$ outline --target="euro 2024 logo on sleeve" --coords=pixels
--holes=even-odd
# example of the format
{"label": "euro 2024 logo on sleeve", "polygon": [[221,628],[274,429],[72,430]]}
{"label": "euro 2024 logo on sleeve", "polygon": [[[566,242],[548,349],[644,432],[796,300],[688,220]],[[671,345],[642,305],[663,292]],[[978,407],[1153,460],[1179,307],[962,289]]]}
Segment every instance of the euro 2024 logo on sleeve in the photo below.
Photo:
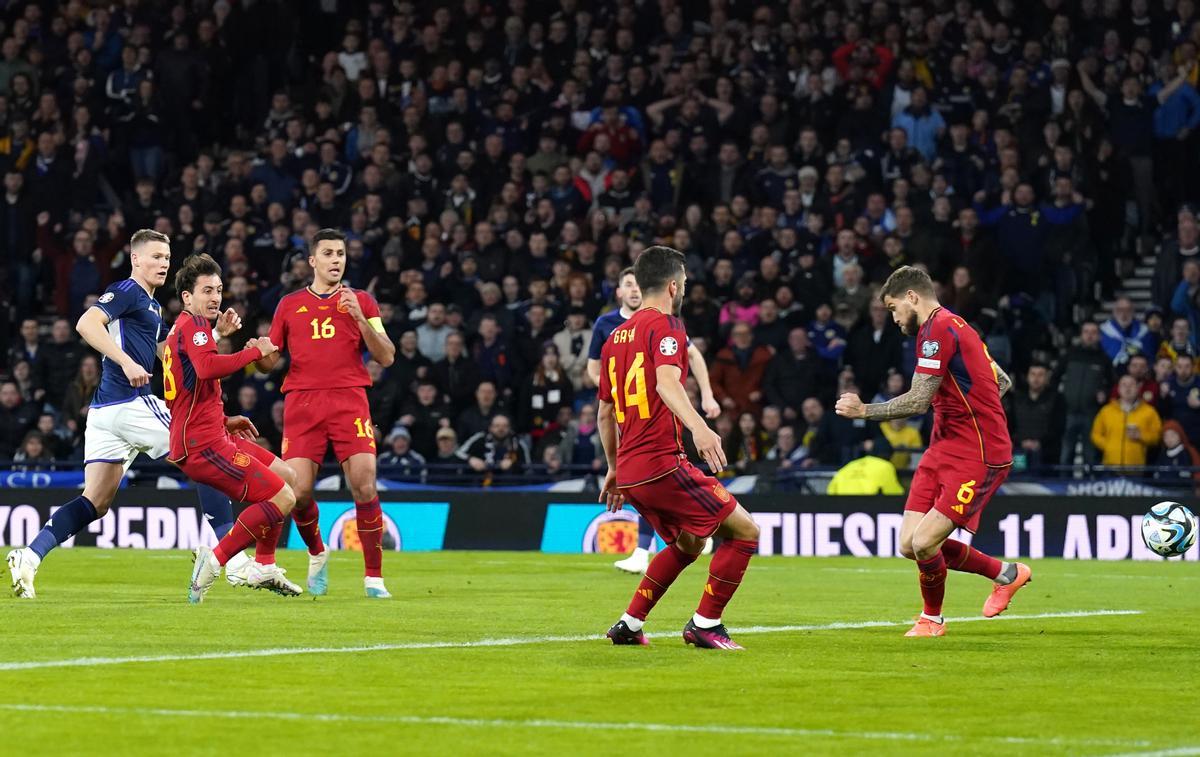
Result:
{"label": "euro 2024 logo on sleeve", "polygon": [[605,511],[593,518],[584,531],[581,548],[583,553],[627,554],[637,546],[638,526],[638,515],[630,510],[622,510],[612,513]]}
{"label": "euro 2024 logo on sleeve", "polygon": [[[328,540],[330,548],[340,550],[362,551],[361,541],[358,534],[355,508],[351,508],[336,519],[331,527]],[[400,529],[392,518],[384,512],[382,516],[384,531],[382,548],[386,550],[402,550],[402,542]]]}

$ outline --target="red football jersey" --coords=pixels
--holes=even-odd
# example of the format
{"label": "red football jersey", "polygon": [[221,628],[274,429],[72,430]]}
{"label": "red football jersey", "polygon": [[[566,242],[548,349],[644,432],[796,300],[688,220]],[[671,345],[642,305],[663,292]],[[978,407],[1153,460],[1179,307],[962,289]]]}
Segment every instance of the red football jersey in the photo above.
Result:
{"label": "red football jersey", "polygon": [[673,365],[681,369],[681,382],[685,384],[688,375],[687,338],[682,320],[651,308],[637,310],[624,324],[614,330],[604,345],[601,354],[600,398],[613,403],[619,428],[617,459],[618,486],[634,486],[662,476],[678,467],[684,453],[681,423],[657,394],[656,367],[663,365]]}
{"label": "red football jersey", "polygon": [[177,462],[185,458],[192,451],[206,448],[227,435],[220,380],[261,357],[259,350],[249,347],[231,355],[219,355],[217,348],[217,339],[207,318],[184,312],[178,318],[168,334],[164,345],[162,361],[164,370],[164,398],[171,412],[169,460]]}
{"label": "red football jersey", "polygon": [[[307,287],[283,297],[276,309],[271,325],[270,339],[281,351],[289,353],[290,363],[282,388],[284,393],[294,390],[323,389],[372,386],[363,359],[364,341],[358,325],[350,314],[336,308],[341,288],[320,296]],[[366,291],[354,290],[363,312],[377,331],[383,331],[378,304]]]}
{"label": "red football jersey", "polygon": [[934,422],[929,448],[945,456],[981,461],[989,466],[1004,466],[1012,463],[1012,447],[999,392],[998,380],[986,347],[974,329],[958,316],[943,308],[938,308],[922,326],[915,341],[917,362],[915,373],[943,377],[933,400]]}

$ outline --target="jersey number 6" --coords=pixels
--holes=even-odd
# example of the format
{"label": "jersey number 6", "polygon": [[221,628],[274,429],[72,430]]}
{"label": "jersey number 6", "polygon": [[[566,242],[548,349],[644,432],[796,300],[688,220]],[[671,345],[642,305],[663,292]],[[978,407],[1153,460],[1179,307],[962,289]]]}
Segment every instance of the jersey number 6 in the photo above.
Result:
{"label": "jersey number 6", "polygon": [[618,423],[624,424],[626,415],[622,409],[622,403],[618,394],[618,385],[622,386],[625,406],[627,408],[637,407],[638,417],[645,420],[650,416],[644,365],[644,352],[637,352],[633,362],[624,377],[624,382],[619,384],[616,374],[616,357],[609,357],[608,371],[614,405],[615,413]]}

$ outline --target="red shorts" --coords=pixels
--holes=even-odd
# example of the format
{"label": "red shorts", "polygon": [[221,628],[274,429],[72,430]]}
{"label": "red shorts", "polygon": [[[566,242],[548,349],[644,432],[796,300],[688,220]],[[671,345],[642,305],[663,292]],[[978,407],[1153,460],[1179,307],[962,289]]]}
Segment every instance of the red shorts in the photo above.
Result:
{"label": "red shorts", "polygon": [[925,452],[913,477],[904,511],[926,513],[933,509],[949,518],[955,525],[975,534],[985,507],[1008,475],[1011,467],[991,467],[979,461],[971,461],[955,458],[944,458],[933,452]]}
{"label": "red shorts", "polygon": [[292,390],[285,395],[284,421],[284,434],[281,451],[283,459],[304,458],[320,464],[324,461],[327,447],[332,444],[336,460],[340,463],[355,454],[363,453],[376,454],[376,445],[366,392],[362,386],[327,390]]}
{"label": "red shorts", "polygon": [[654,480],[628,488],[622,488],[621,492],[643,518],[651,524],[655,532],[667,543],[674,543],[682,531],[703,539],[711,536],[739,503],[716,479],[704,473],[685,459],[675,470]]}
{"label": "red shorts", "polygon": [[254,503],[269,500],[283,488],[285,482],[269,467],[276,458],[274,454],[251,441],[226,435],[224,439],[206,447],[193,450],[178,464],[182,471],[193,481],[213,487],[235,501]]}

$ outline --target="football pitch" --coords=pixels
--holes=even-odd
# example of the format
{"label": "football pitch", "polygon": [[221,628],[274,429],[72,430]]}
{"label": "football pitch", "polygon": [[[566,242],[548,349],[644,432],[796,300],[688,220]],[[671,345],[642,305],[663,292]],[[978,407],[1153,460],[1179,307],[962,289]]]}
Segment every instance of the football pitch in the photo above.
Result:
{"label": "football pitch", "polygon": [[[881,559],[756,557],[725,618],[734,638],[748,648],[742,653],[704,652],[684,646],[678,633],[699,599],[707,557],[685,572],[650,618],[651,647],[612,647],[601,635],[623,610],[638,579],[612,570],[610,556],[488,552],[388,553],[384,566],[393,601],[363,599],[358,553],[334,553],[329,596],[288,599],[218,583],[200,607],[186,604],[189,553],[79,548],[54,552],[39,573],[37,601],[0,600],[0,722],[5,754],[218,754],[250,749],[264,754],[929,754],[1200,754],[1200,687],[1197,683],[1200,567],[1197,563],[1033,561],[1034,579],[1003,617],[985,622],[979,612],[991,584],[977,576],[951,573],[946,591],[947,635],[937,640],[902,637],[920,608],[916,571],[908,561]],[[278,561],[303,583],[305,555],[281,550]]]}

